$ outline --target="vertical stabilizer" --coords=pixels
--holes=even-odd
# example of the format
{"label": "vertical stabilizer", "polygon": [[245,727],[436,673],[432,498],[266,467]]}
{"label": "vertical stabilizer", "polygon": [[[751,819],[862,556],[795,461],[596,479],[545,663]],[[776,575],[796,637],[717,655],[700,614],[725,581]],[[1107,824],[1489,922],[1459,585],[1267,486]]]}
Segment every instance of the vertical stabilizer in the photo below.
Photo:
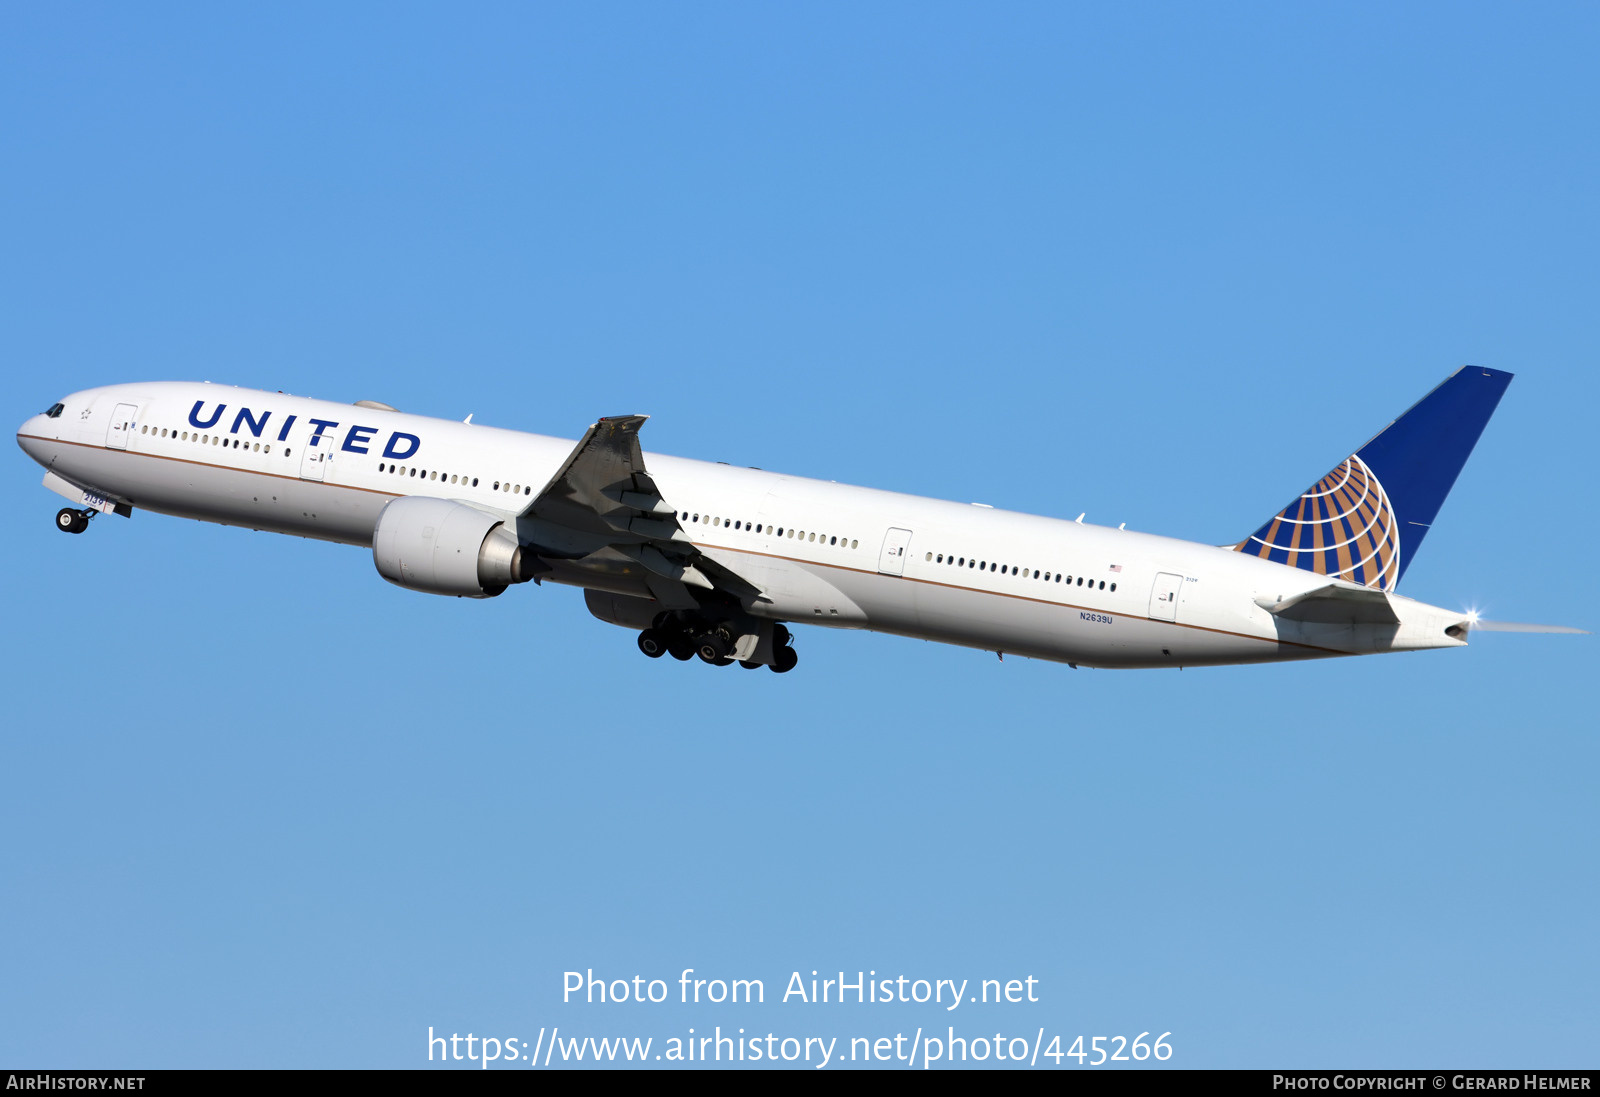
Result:
{"label": "vertical stabilizer", "polygon": [[1395,589],[1513,376],[1503,371],[1467,366],[1461,368],[1237,546],[1235,550],[1384,591]]}

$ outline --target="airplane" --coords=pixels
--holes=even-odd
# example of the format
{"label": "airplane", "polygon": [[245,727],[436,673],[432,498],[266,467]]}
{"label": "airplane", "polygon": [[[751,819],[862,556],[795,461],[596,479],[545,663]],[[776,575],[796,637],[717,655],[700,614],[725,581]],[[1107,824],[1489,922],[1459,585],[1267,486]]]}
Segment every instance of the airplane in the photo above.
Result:
{"label": "airplane", "polygon": [[1578,629],[1479,621],[1474,613],[1420,603],[1395,592],[1513,375],[1466,365],[1240,541],[1218,546],[1052,518],[642,452],[643,414],[601,418],[578,442],[404,413],[378,401],[338,403],[208,383],[171,382],[113,385],[73,393],[22,424],[17,442],[46,472],[42,484],[75,504],[57,513],[57,528],[78,535],[99,514],[129,515],[138,510],[368,547],[380,576],[400,587],[435,594],[487,599],[528,581],[581,587],[592,615],[635,632],[643,655],[787,672],[798,664],[790,624],[876,631],[1093,668],[1200,667],[1461,647],[1474,629],[1574,632]]}

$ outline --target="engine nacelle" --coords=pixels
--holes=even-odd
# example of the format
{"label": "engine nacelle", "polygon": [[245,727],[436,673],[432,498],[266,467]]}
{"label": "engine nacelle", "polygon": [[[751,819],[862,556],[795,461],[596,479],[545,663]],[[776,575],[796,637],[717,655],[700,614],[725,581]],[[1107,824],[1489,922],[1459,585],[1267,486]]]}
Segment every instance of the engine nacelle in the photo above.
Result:
{"label": "engine nacelle", "polygon": [[510,586],[533,578],[537,562],[524,552],[516,537],[499,517],[449,500],[419,496],[394,499],[380,513],[373,537],[373,555],[378,572],[387,580],[405,588],[437,594],[470,597],[494,597]]}

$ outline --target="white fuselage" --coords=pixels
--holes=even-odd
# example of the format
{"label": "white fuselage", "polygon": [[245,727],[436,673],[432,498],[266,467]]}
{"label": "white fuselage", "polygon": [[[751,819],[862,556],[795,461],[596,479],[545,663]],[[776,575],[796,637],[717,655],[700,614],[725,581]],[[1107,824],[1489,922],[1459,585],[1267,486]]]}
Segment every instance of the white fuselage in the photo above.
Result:
{"label": "white fuselage", "polygon": [[[645,454],[647,469],[695,547],[762,592],[745,609],[774,620],[873,630],[1087,666],[1142,667],[1246,663],[1463,645],[1444,630],[1462,624],[1462,615],[1390,594],[1398,626],[1284,620],[1262,608],[1327,583],[1325,577],[1223,548],[1156,536],[700,461]],[[508,515],[520,514],[561,468],[574,446],[566,440],[367,407],[212,384],[161,382],[111,386],[73,394],[58,417],[34,416],[17,433],[22,448],[47,469],[46,483],[67,498],[370,547],[380,511],[398,496],[433,496]],[[635,598],[649,594],[625,573],[581,559],[549,558],[546,579]]]}

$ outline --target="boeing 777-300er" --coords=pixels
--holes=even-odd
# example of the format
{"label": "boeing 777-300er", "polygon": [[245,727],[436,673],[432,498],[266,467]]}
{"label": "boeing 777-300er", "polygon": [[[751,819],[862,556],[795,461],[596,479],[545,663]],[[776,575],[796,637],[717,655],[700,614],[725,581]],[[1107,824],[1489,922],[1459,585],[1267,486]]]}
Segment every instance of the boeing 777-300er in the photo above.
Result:
{"label": "boeing 777-300er", "polygon": [[1389,426],[1238,542],[1221,547],[1043,517],[642,452],[639,415],[600,419],[578,442],[414,415],[368,400],[351,405],[204,383],[166,382],[107,386],[73,393],[21,426],[18,444],[46,470],[44,485],[73,502],[56,516],[61,531],[80,534],[97,513],[153,512],[370,547],[379,574],[398,586],[440,595],[490,598],[530,579],[579,586],[596,618],[637,631],[642,653],[786,672],[797,664],[789,623],[879,631],[1083,666],[1130,668],[1239,664],[1463,646],[1479,623],[1471,613],[1430,606],[1395,592],[1512,375],[1471,366],[1461,368]]}

